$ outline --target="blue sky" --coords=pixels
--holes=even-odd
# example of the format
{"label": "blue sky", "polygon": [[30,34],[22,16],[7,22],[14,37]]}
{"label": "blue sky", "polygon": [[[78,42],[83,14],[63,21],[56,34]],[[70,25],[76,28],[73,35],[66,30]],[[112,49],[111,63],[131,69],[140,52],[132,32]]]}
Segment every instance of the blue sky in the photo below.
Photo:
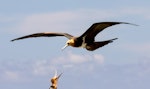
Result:
{"label": "blue sky", "polygon": [[[55,69],[57,69],[59,73],[63,72],[63,74],[59,81],[58,89],[88,89],[92,88],[111,89],[149,89],[150,76],[150,43],[149,39],[150,27],[150,16],[149,5],[150,1],[136,0],[112,0],[114,1],[106,0],[78,0],[74,1],[66,0],[61,1],[53,0],[23,0],[25,1],[17,0],[0,0],[0,42],[1,40],[0,49],[1,56],[0,59],[0,84],[1,88],[6,89],[34,89],[48,89],[50,85],[49,79],[53,77]],[[97,35],[96,40],[105,40],[115,38],[120,38],[112,43],[97,50],[92,52],[86,51],[85,49],[68,47],[63,51],[60,49],[64,46],[67,39],[62,37],[46,38],[27,39],[14,42],[10,42],[10,40],[21,36],[39,32],[67,32],[75,36],[79,36],[95,22],[101,22],[104,21],[112,21],[127,22],[139,25],[140,26],[135,26],[123,24],[114,26],[107,29]]]}

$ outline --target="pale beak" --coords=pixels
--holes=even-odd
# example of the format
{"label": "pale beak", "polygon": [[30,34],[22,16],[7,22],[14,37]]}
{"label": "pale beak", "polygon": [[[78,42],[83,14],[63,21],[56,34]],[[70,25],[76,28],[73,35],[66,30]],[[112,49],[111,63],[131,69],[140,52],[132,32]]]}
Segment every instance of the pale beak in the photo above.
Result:
{"label": "pale beak", "polygon": [[63,48],[62,46],[62,50],[64,50],[67,46],[68,48],[68,44],[66,44]]}

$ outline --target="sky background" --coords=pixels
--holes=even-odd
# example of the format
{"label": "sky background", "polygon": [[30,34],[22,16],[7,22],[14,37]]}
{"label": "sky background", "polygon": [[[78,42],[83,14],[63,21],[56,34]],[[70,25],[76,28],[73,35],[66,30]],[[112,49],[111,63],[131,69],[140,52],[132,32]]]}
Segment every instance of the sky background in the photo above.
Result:
{"label": "sky background", "polygon": [[[1,89],[48,89],[51,84],[49,80],[54,76],[55,69],[57,69],[58,73],[64,73],[59,80],[58,89],[150,89],[150,83],[150,42],[149,37],[150,39],[150,1],[148,0],[142,1],[144,0],[76,0],[74,1],[68,0],[5,0],[0,0],[0,68],[0,85]],[[108,45],[96,50],[91,52],[86,50],[82,48],[75,48],[69,47],[62,51],[61,50],[67,40],[65,37],[41,38],[20,40],[15,42],[9,42],[13,39],[22,36],[34,33],[43,32],[66,32],[71,34],[75,36],[79,36],[89,28],[93,23],[98,22],[102,22],[104,21],[112,21],[127,22],[139,25],[139,26],[128,25],[126,24],[116,25],[108,28],[97,35],[96,40],[100,41],[115,38],[119,38],[119,39]]]}

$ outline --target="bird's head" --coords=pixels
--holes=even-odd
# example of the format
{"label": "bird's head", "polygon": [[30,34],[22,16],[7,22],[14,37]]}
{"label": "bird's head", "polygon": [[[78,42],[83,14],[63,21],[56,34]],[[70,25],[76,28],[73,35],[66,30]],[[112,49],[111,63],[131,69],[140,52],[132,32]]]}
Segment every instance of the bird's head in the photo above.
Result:
{"label": "bird's head", "polygon": [[58,87],[57,86],[57,84],[58,80],[62,74],[62,73],[59,75],[57,75],[57,71],[55,71],[55,75],[54,76],[51,80],[52,86]]}
{"label": "bird's head", "polygon": [[66,43],[66,44],[62,49],[62,50],[69,46],[74,46],[75,41],[73,40],[75,39],[69,39]]}

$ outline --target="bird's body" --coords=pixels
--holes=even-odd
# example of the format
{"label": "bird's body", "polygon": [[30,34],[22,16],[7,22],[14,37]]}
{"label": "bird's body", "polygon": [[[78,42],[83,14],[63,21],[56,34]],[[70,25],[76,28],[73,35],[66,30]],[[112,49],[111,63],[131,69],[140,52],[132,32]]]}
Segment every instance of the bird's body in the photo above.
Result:
{"label": "bird's body", "polygon": [[118,39],[116,38],[104,41],[96,42],[95,41],[95,37],[98,33],[102,31],[106,28],[117,24],[129,24],[131,23],[119,22],[101,22],[99,23],[95,23],[84,33],[80,36],[79,37],[75,37],[67,33],[50,33],[52,32],[37,33],[21,37],[11,40],[12,41],[23,39],[27,38],[38,37],[51,37],[60,36],[64,36],[69,39],[66,43],[65,47],[63,47],[63,49],[68,46],[77,47],[81,47],[85,48],[90,51],[96,50],[97,49],[103,46],[108,44],[109,43],[114,42],[112,41]]}
{"label": "bird's body", "polygon": [[55,71],[55,73],[54,77],[50,80],[52,85],[51,85],[49,89],[57,89],[58,80],[62,74],[62,73],[59,75],[57,75],[57,71]]}

